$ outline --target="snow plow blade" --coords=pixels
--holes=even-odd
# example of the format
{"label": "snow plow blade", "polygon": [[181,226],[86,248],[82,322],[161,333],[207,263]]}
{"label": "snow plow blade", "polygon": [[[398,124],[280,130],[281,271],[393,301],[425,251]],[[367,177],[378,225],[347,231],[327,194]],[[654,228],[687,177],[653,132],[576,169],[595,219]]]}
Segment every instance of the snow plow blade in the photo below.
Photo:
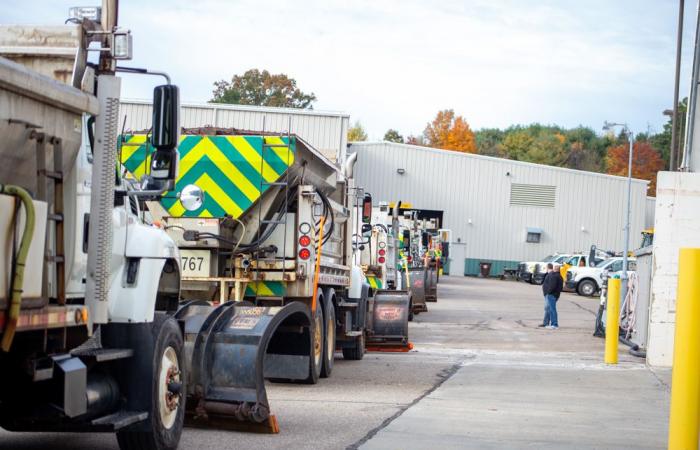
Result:
{"label": "snow plow blade", "polygon": [[376,290],[374,298],[371,325],[366,346],[366,351],[409,351],[413,347],[408,338],[408,323],[409,307],[411,298],[409,292],[392,290]]}
{"label": "snow plow blade", "polygon": [[426,287],[427,273],[425,267],[415,267],[408,269],[409,282],[404,284],[409,286],[412,300],[413,309],[414,313],[427,312],[428,310],[426,303]]}
{"label": "snow plow blade", "polygon": [[432,263],[426,270],[425,293],[425,300],[428,302],[437,302],[437,293],[438,273],[437,268]]}
{"label": "snow plow blade", "polygon": [[184,322],[185,340],[185,364],[188,370],[186,422],[187,426],[267,433],[278,433],[279,429],[275,415],[271,414],[264,381],[268,377],[295,381],[304,379],[308,376],[310,351],[312,343],[310,329],[311,320],[306,306],[298,302],[293,302],[283,307],[258,307],[232,302],[214,306],[202,301],[195,301],[183,305],[176,314],[177,319]]}

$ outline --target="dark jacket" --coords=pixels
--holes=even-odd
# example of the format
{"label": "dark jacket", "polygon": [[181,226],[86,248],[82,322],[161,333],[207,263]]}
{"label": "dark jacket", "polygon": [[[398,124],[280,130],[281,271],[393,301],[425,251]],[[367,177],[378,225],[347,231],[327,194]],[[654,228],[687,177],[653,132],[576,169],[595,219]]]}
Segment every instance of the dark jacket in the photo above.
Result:
{"label": "dark jacket", "polygon": [[554,271],[546,274],[546,275],[543,281],[542,288],[544,295],[552,295],[558,299],[563,289],[563,280],[559,272],[560,271]]}

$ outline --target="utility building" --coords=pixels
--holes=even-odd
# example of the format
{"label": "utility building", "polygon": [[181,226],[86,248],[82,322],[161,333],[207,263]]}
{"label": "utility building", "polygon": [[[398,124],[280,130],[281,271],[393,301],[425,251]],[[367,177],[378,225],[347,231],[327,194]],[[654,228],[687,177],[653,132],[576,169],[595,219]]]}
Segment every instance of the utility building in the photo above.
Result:
{"label": "utility building", "polygon": [[[515,268],[519,261],[540,259],[552,253],[588,252],[592,244],[605,250],[623,251],[627,186],[627,178],[419,146],[384,142],[372,143],[350,143],[349,153],[357,152],[356,178],[358,186],[362,186],[378,201],[401,201],[410,203],[412,208],[441,211],[444,223],[440,227],[452,229],[451,264],[450,273],[478,274],[479,262],[492,262],[491,275],[500,275],[505,267]],[[647,213],[647,181],[633,179],[631,186],[631,221],[630,248],[637,248]]]}

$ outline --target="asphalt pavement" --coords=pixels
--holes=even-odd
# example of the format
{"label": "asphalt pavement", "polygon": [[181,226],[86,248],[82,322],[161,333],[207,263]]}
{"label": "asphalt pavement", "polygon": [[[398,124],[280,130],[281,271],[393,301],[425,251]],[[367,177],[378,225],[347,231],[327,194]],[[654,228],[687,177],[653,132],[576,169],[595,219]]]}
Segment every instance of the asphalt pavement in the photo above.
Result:
{"label": "asphalt pavement", "polygon": [[[241,446],[270,449],[320,449],[497,448],[663,448],[666,438],[669,372],[652,372],[620,347],[621,363],[615,368],[603,365],[603,340],[591,336],[598,300],[565,293],[559,303],[561,329],[554,331],[539,329],[544,304],[539,287],[517,282],[459,277],[442,277],[439,286],[439,302],[428,304],[429,312],[419,314],[410,326],[410,337],[416,348],[410,353],[370,353],[361,361],[345,361],[338,353],[332,377],[314,386],[268,383],[268,397],[280,424],[280,434],[272,435],[186,428],[179,448],[221,449]],[[116,439],[109,434],[0,433],[0,449],[117,449]]]}

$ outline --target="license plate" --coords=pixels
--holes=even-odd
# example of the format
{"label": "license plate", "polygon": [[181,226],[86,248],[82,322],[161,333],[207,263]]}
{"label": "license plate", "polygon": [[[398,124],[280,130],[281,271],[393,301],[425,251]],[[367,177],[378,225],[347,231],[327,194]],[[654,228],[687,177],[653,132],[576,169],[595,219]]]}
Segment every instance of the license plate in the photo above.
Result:
{"label": "license plate", "polygon": [[181,264],[182,276],[191,277],[210,277],[210,252],[207,250],[180,250],[181,260]]}

